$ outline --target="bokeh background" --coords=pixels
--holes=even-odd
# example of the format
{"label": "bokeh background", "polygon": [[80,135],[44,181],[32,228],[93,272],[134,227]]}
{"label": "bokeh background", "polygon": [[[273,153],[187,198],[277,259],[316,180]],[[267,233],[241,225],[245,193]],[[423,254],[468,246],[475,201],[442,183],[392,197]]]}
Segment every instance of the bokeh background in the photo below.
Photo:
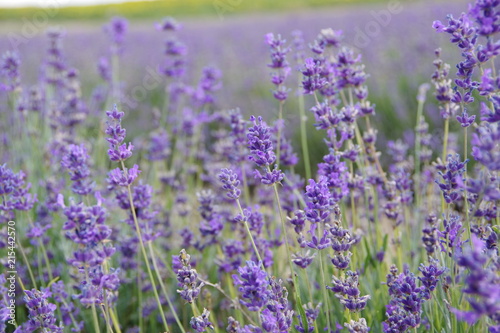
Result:
{"label": "bokeh background", "polygon": [[[376,117],[380,146],[388,140],[402,137],[410,144],[415,123],[416,97],[419,85],[429,81],[433,70],[434,49],[444,45],[443,58],[452,64],[456,63],[456,52],[448,51],[447,37],[434,31],[431,23],[437,19],[444,20],[448,12],[458,16],[467,7],[466,0],[429,1],[425,0],[274,0],[181,0],[132,2],[78,6],[67,6],[82,3],[60,0],[38,1],[39,6],[15,8],[24,2],[12,1],[0,1],[0,51],[15,50],[21,55],[23,85],[35,85],[41,76],[40,66],[48,46],[46,30],[53,26],[64,31],[63,46],[65,59],[68,65],[79,70],[84,98],[90,99],[99,87],[98,62],[100,57],[109,55],[109,39],[102,28],[113,16],[121,16],[130,20],[121,61],[120,80],[125,94],[141,83],[148,71],[156,71],[162,62],[165,36],[154,28],[154,24],[167,16],[175,17],[183,26],[177,37],[187,45],[188,74],[186,78],[187,83],[196,84],[203,66],[212,65],[222,70],[223,88],[217,94],[216,108],[227,109],[238,107],[246,114],[259,114],[272,119],[277,113],[277,103],[272,97],[268,64],[270,56],[263,38],[267,32],[279,33],[292,43],[292,31],[301,30],[308,45],[323,28],[331,28],[344,31],[345,43],[362,54],[369,78],[370,100],[377,105]],[[131,134],[140,138],[142,130],[149,127],[153,108],[162,102],[163,86],[147,92],[148,96],[139,100],[137,106],[128,111],[131,115],[128,120],[139,124]],[[292,138],[294,123],[298,116],[296,101],[291,97],[287,102],[284,115]],[[427,103],[425,115],[432,129],[440,128],[441,118],[432,103]],[[297,90],[296,75],[291,75],[287,85]],[[390,13],[388,17],[380,13]]]}

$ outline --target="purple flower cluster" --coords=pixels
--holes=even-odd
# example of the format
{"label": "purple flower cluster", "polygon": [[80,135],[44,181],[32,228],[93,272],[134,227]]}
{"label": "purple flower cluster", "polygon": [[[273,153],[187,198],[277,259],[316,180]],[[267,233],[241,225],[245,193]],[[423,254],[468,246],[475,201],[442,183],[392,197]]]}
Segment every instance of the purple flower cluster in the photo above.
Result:
{"label": "purple flower cluster", "polygon": [[[125,112],[118,111],[116,104],[112,111],[105,111],[109,119],[107,124],[106,133],[110,137],[106,138],[109,144],[108,155],[111,161],[123,163],[127,159],[132,156],[132,151],[134,147],[131,143],[123,143],[126,135],[126,129],[121,127],[121,122]],[[140,171],[137,165],[135,165],[130,169],[124,168],[117,168],[110,171],[108,175],[108,183],[112,186],[121,186],[126,187],[131,185],[139,175]]]}
{"label": "purple flower cluster", "polygon": [[288,90],[284,84],[285,81],[289,74],[291,69],[287,60],[286,59],[286,54],[290,52],[290,48],[285,45],[286,41],[279,35],[275,36],[272,32],[265,35],[266,40],[266,44],[270,47],[271,63],[267,65],[275,71],[272,75],[271,82],[277,87],[273,92],[273,97],[279,101],[285,101],[288,96]]}
{"label": "purple flower cluster", "polygon": [[207,327],[208,328],[213,329],[213,324],[209,321],[209,317],[210,313],[207,309],[204,309],[202,314],[201,315],[196,317],[192,317],[191,321],[190,322],[191,328],[197,332],[205,332]]}
{"label": "purple flower cluster", "polygon": [[425,301],[431,299],[431,293],[436,287],[439,280],[439,276],[444,273],[444,269],[437,266],[437,263],[432,263],[426,267],[423,263],[419,269],[424,276],[418,278],[423,284],[418,288],[416,284],[417,280],[413,274],[406,267],[403,273],[398,275],[398,269],[393,265],[390,269],[390,274],[387,275],[387,284],[391,298],[390,303],[386,306],[387,310],[387,320],[383,322],[383,328],[384,332],[389,333],[403,332],[410,328],[414,328],[419,326],[421,322],[422,306]]}
{"label": "purple flower cluster", "polygon": [[[181,265],[176,271],[175,267],[173,268],[177,275],[178,287],[183,289],[176,290],[180,295],[186,302],[191,303],[200,295],[201,289],[205,284],[198,281],[198,274],[196,269],[192,268],[190,262],[191,256],[183,249],[178,257]],[[200,324],[195,320],[196,323]]]}
{"label": "purple flower cluster", "polygon": [[90,172],[87,162],[89,158],[86,147],[83,144],[79,145],[72,144],[67,147],[67,151],[61,161],[61,166],[67,169],[72,182],[71,188],[74,193],[81,195],[87,195],[92,192],[94,185],[89,178]]}
{"label": "purple flower cluster", "polygon": [[40,328],[44,332],[48,331],[56,333],[62,333],[64,328],[64,327],[56,324],[57,320],[55,315],[56,305],[49,303],[48,298],[50,296],[50,292],[46,292],[34,289],[30,290],[25,290],[24,300],[29,313],[29,319],[27,323],[23,325],[22,329],[27,332],[33,332]]}
{"label": "purple flower cluster", "polygon": [[283,173],[276,167],[271,171],[271,167],[276,161],[276,156],[273,150],[270,127],[264,122],[260,116],[256,118],[252,115],[249,121],[253,121],[253,126],[249,128],[247,133],[248,147],[250,150],[250,160],[254,161],[257,166],[263,169],[263,175],[259,170],[255,170],[255,178],[260,180],[261,184],[270,185],[280,182],[284,177]]}
{"label": "purple flower cluster", "polygon": [[260,311],[267,303],[271,295],[268,289],[268,285],[269,285],[267,273],[261,268],[262,266],[259,262],[259,265],[252,261],[247,261],[246,265],[238,268],[238,275],[234,274],[233,277],[234,283],[238,288],[239,292],[241,293],[242,299],[240,299],[240,303],[245,306],[251,311]]}
{"label": "purple flower cluster", "polygon": [[340,300],[340,302],[344,307],[350,311],[354,312],[358,312],[362,310],[367,306],[367,301],[372,297],[369,295],[360,296],[359,283],[359,273],[351,271],[347,271],[345,278],[338,278],[332,275],[332,282],[333,286],[327,286],[326,288],[334,292],[336,297]]}
{"label": "purple flower cluster", "polygon": [[27,211],[32,209],[37,200],[37,196],[29,193],[31,187],[30,183],[25,183],[26,174],[22,171],[15,173],[4,164],[0,166],[0,198],[1,196],[0,207],[0,211],[10,212],[17,210]]}
{"label": "purple flower cluster", "polygon": [[475,235],[473,233],[471,246],[464,253],[457,256],[456,259],[458,265],[469,271],[464,272],[464,286],[463,293],[470,296],[476,296],[467,298],[471,307],[471,311],[464,311],[457,309],[452,309],[459,320],[465,321],[471,325],[478,321],[483,316],[489,317],[494,324],[490,329],[490,332],[494,332],[500,324],[500,286],[498,256],[494,254],[493,264],[487,264],[489,257],[485,243]]}
{"label": "purple flower cluster", "polygon": [[20,83],[20,68],[21,62],[18,54],[13,52],[7,51],[2,56],[0,60],[0,77],[4,77],[5,83],[0,83],[0,91],[14,91],[19,89]]}
{"label": "purple flower cluster", "polygon": [[159,71],[162,74],[170,78],[180,78],[185,73],[187,48],[175,35],[181,29],[181,25],[174,19],[170,17],[164,19],[162,23],[157,23],[155,28],[159,31],[163,31],[167,34],[167,38],[165,41],[165,49],[164,53],[166,57],[164,63],[160,66]]}

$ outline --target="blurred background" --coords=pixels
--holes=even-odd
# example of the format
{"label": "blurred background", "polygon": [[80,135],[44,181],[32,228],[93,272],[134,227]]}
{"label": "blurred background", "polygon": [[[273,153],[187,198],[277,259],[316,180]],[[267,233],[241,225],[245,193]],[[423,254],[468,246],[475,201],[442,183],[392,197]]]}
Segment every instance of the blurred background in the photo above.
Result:
{"label": "blurred background", "polygon": [[[264,41],[265,34],[271,32],[282,35],[292,44],[292,31],[299,30],[303,32],[306,45],[311,44],[322,28],[331,28],[344,31],[344,42],[362,55],[369,77],[370,100],[377,105],[376,109],[380,143],[403,136],[410,143],[415,123],[416,97],[419,85],[429,81],[433,71],[434,49],[443,46],[443,58],[454,67],[459,55],[450,45],[445,35],[436,33],[432,27],[433,20],[445,20],[447,13],[458,15],[467,8],[467,0],[311,0],[181,0],[128,2],[89,0],[10,0],[0,0],[0,51],[15,50],[20,54],[22,63],[21,78],[24,86],[35,85],[40,78],[40,67],[48,47],[47,28],[56,27],[64,32],[62,46],[66,63],[80,72],[82,95],[91,98],[100,82],[98,71],[99,58],[109,55],[109,38],[102,29],[113,16],[121,16],[129,21],[120,62],[120,81],[125,94],[142,82],[147,73],[156,72],[163,60],[165,34],[153,26],[167,16],[174,17],[182,26],[177,38],[187,46],[188,73],[184,81],[194,85],[199,80],[202,67],[209,65],[222,69],[223,88],[217,92],[216,107],[220,109],[240,108],[246,114],[259,114],[274,120],[278,105],[272,96],[271,90],[268,47]],[[165,84],[158,89],[150,90],[131,111],[137,115],[151,114],[151,110],[161,102]],[[432,127],[439,131],[441,118],[432,103],[427,103],[425,116]],[[286,104],[284,117],[292,127],[298,116],[295,99],[289,98]],[[287,84],[295,94],[299,88],[297,75],[290,75]],[[136,117],[147,127],[151,117]],[[293,52],[289,55],[293,70],[298,74],[297,67],[292,61]]]}

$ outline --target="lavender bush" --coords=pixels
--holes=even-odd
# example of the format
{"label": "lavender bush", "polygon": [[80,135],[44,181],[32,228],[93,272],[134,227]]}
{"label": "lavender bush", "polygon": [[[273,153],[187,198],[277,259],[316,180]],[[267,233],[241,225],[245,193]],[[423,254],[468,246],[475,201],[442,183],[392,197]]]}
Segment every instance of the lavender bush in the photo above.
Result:
{"label": "lavender bush", "polygon": [[[137,94],[146,89],[148,102],[130,106],[123,81],[129,24],[124,18],[115,18],[103,28],[110,46],[94,64],[99,75],[90,95],[84,93],[79,73],[65,55],[64,42],[72,36],[54,29],[47,32],[47,51],[40,66],[40,80],[33,86],[26,85],[21,74],[25,55],[8,49],[0,59],[1,134],[0,197],[0,245],[5,273],[0,274],[0,327],[3,332],[302,332],[500,332],[500,261],[498,255],[500,180],[500,80],[495,66],[500,49],[500,0],[476,0],[461,16],[438,17],[433,26],[437,32],[449,35],[451,46],[435,45],[434,60],[419,65],[428,68],[429,76],[407,91],[415,100],[412,135],[382,145],[377,141],[379,124],[369,85],[379,81],[376,75],[370,78],[361,53],[348,45],[343,31],[326,28],[318,31],[315,39],[307,40],[302,32],[261,35],[268,59],[260,65],[271,73],[269,99],[278,111],[276,117],[247,105],[221,105],[223,71],[212,66],[197,67],[190,64],[181,24],[169,17],[154,26],[165,38],[165,51],[153,73],[148,70],[142,85],[132,88]],[[431,136],[429,121],[442,117],[442,137]],[[455,52],[458,64],[446,64],[444,52]],[[139,122],[146,117],[151,120],[146,131]],[[312,131],[324,139],[320,142],[310,140]],[[315,151],[325,152],[320,161],[313,157]],[[193,82],[187,73],[197,73]],[[161,77],[150,86],[150,78]]]}

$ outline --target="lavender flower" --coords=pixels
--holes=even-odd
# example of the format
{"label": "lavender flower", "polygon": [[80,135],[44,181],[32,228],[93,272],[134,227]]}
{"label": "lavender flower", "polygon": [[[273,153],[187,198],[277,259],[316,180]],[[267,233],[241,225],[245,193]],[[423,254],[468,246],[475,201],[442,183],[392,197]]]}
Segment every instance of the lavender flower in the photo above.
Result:
{"label": "lavender flower", "polygon": [[56,333],[63,333],[63,325],[57,326],[56,322],[57,320],[55,316],[56,305],[48,302],[48,293],[33,289],[31,290],[25,290],[24,300],[28,309],[29,319],[26,325],[26,330],[31,332],[40,328],[44,331],[49,330]]}
{"label": "lavender flower", "polygon": [[241,294],[242,298],[239,303],[246,306],[251,311],[259,311],[262,307],[266,305],[271,296],[268,289],[268,277],[266,272],[262,270],[260,262],[259,265],[252,261],[247,261],[246,265],[238,268],[239,275],[233,274],[234,285],[238,286],[238,289]]}
{"label": "lavender flower", "polygon": [[326,177],[321,177],[317,183],[312,179],[309,180],[309,184],[306,188],[307,207],[305,211],[306,216],[308,220],[314,223],[325,222],[329,217],[334,205],[333,199],[329,190],[327,181]]}
{"label": "lavender flower", "polygon": [[6,51],[2,56],[0,60],[0,76],[5,77],[6,84],[0,84],[0,90],[13,91],[19,89],[20,85],[20,68],[21,62],[17,53]]}
{"label": "lavender flower", "polygon": [[444,172],[438,171],[439,174],[443,180],[442,184],[436,180],[436,182],[443,193],[443,197],[447,203],[452,203],[458,201],[460,197],[459,194],[461,190],[458,185],[458,181],[464,181],[463,174],[466,169],[465,167],[468,161],[461,162],[459,161],[460,157],[458,153],[453,159],[452,155],[448,155],[447,163]]}
{"label": "lavender flower", "polygon": [[226,195],[229,199],[238,200],[240,195],[241,195],[241,191],[238,187],[240,183],[237,174],[230,169],[224,168],[226,169],[222,169],[218,175],[219,181],[223,184],[222,188],[226,191]]}
{"label": "lavender flower", "polygon": [[286,100],[288,96],[288,89],[284,86],[284,82],[289,74],[290,72],[290,67],[286,59],[286,54],[290,51],[290,47],[285,47],[286,40],[282,39],[281,35],[274,36],[271,32],[266,35],[266,43],[270,46],[271,63],[267,65],[275,71],[272,75],[271,82],[277,87],[273,92],[274,98],[280,101]]}
{"label": "lavender flower", "polygon": [[204,309],[202,314],[201,315],[196,317],[192,317],[191,321],[190,322],[191,328],[197,332],[205,332],[207,327],[208,328],[214,329],[213,324],[209,321],[209,317],[210,313],[207,309]]}
{"label": "lavender flower", "polygon": [[61,166],[67,169],[70,176],[70,178],[73,182],[71,188],[74,193],[81,195],[86,195],[92,192],[94,185],[88,178],[90,175],[90,171],[87,164],[89,157],[87,150],[83,144],[79,145],[72,144],[68,146],[66,154],[63,157],[61,161]]}
{"label": "lavender flower", "polygon": [[108,34],[113,44],[111,49],[113,54],[121,54],[123,50],[123,44],[128,28],[128,22],[125,18],[119,17],[113,17],[108,25],[104,26],[104,31]]}
{"label": "lavender flower", "polygon": [[500,319],[498,315],[500,308],[500,290],[498,276],[498,265],[491,265],[491,267],[484,267],[488,260],[488,256],[484,252],[486,244],[473,233],[471,247],[462,254],[458,255],[456,259],[459,266],[466,268],[469,272],[464,279],[465,284],[464,293],[471,296],[478,296],[475,298],[471,297],[467,299],[471,306],[471,311],[463,311],[456,309],[452,309],[459,320],[465,321],[471,325],[484,316],[490,317],[496,325],[500,324]]}
{"label": "lavender flower", "polygon": [[348,271],[347,270],[345,278],[340,279],[332,275],[332,281],[333,287],[327,286],[327,290],[328,289],[332,290],[335,294],[335,296],[339,299],[341,304],[347,309],[354,312],[358,312],[362,310],[366,307],[367,302],[370,298],[370,295],[360,296],[359,284],[358,280],[359,276],[358,272]]}
{"label": "lavender flower", "polygon": [[183,288],[176,291],[180,294],[180,295],[186,302],[191,303],[198,297],[202,287],[205,285],[203,282],[198,283],[198,275],[196,269],[191,268],[190,259],[190,255],[186,253],[185,249],[181,249],[179,257],[179,260],[182,265],[176,272],[177,275],[178,287]]}
{"label": "lavender flower", "polygon": [[0,166],[0,197],[2,198],[0,204],[0,210],[6,211],[21,210],[26,211],[32,209],[37,200],[37,196],[29,193],[28,192],[31,186],[30,182],[26,185],[24,180],[26,176],[24,172],[20,171],[16,174],[4,164]]}
{"label": "lavender flower", "polygon": [[257,170],[255,170],[255,177],[260,180],[262,184],[269,185],[280,182],[284,176],[282,172],[275,167],[275,169],[271,171],[270,167],[277,161],[273,149],[270,129],[260,116],[256,119],[253,115],[250,119],[254,125],[248,129],[247,135],[248,147],[250,150],[250,160],[254,161],[256,164],[264,170],[264,174]]}
{"label": "lavender flower", "polygon": [[304,310],[305,312],[308,325],[308,331],[306,332],[302,322],[301,317],[300,315],[296,316],[299,318],[298,322],[300,323],[294,327],[301,333],[309,333],[314,331],[314,323],[319,315],[320,311],[321,303],[320,303],[315,307],[312,306],[314,305],[310,302],[308,303],[303,305]]}

